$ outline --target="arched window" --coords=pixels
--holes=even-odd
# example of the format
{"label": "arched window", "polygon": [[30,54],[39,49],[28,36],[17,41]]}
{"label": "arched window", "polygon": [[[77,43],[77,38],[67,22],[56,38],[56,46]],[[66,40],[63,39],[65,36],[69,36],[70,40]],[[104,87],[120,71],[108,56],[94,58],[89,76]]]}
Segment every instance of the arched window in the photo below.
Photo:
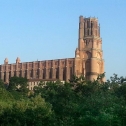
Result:
{"label": "arched window", "polygon": [[71,66],[70,68],[70,79],[71,79],[73,75],[73,70]]}

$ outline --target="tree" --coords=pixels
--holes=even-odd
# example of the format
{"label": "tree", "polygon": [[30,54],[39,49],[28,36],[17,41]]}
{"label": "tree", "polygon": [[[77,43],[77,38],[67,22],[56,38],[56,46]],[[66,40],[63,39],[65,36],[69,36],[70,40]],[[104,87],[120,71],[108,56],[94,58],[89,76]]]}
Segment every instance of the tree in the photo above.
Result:
{"label": "tree", "polygon": [[5,86],[4,82],[0,79],[0,88],[5,88]]}
{"label": "tree", "polygon": [[33,126],[54,126],[51,124],[55,123],[51,121],[53,121],[53,111],[51,110],[51,106],[50,104],[45,102],[45,100],[38,95],[34,98],[30,98],[29,100],[12,101],[9,101],[9,104],[0,106],[1,107],[0,112],[0,122],[1,126]]}
{"label": "tree", "polygon": [[18,77],[14,76],[15,77],[11,77],[9,81],[9,85],[7,89],[9,91],[14,94],[12,95],[16,97],[15,98],[17,97],[17,99],[21,96],[27,96],[29,91],[28,86],[28,80],[27,79],[22,77]]}
{"label": "tree", "polygon": [[[106,82],[101,82],[102,76],[98,76],[97,80],[91,81],[87,81],[83,76],[79,77],[73,76],[70,82],[62,84],[60,81],[55,82],[49,82],[45,84],[44,82],[40,82],[39,86],[34,88],[34,92],[32,96],[28,97],[23,97],[17,100],[13,99],[13,100],[9,99],[5,102],[1,97],[0,104],[0,124],[3,125],[30,125],[39,126],[37,125],[60,126],[88,126],[92,125],[101,126],[101,125],[106,126],[121,126],[126,125],[126,89],[126,85],[125,80],[122,84],[120,80],[124,77],[119,77],[115,74],[111,79]],[[13,84],[11,89],[14,89],[9,92],[15,92],[21,94],[22,90],[16,86],[13,87],[13,85],[18,85],[20,81],[16,81],[12,79],[11,83]],[[13,96],[17,96],[15,93]]]}

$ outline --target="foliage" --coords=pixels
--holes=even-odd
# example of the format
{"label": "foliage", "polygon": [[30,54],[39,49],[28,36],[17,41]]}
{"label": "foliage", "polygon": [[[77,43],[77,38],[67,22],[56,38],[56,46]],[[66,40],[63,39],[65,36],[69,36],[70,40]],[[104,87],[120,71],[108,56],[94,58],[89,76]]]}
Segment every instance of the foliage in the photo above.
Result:
{"label": "foliage", "polygon": [[28,86],[28,80],[26,78],[14,76],[15,77],[11,77],[9,81],[9,84],[7,90],[11,92],[16,99],[19,99],[21,97],[27,96],[29,91]]}
{"label": "foliage", "polygon": [[[108,80],[106,82],[102,82],[102,78],[104,77],[104,74],[98,76],[97,80],[91,81],[86,80],[83,76],[78,77],[74,76],[69,82],[64,84],[59,81],[55,82],[49,82],[45,84],[44,82],[40,82],[39,85],[34,88],[34,93],[30,96],[26,95],[27,91],[25,93],[25,89],[27,89],[27,82],[20,78],[15,77],[10,79],[10,84],[7,90],[3,85],[3,81],[0,81],[0,120],[0,124],[4,126],[4,125],[9,126],[15,125],[20,126],[30,126],[28,125],[37,126],[102,126],[126,126],[126,83],[124,77],[119,77],[115,74]],[[21,88],[16,88],[20,83]]]}
{"label": "foliage", "polygon": [[36,96],[35,98],[31,98],[31,99],[26,101],[24,100],[12,102],[8,106],[4,107],[4,104],[1,104],[0,117],[0,123],[1,125],[12,126],[27,126],[31,125],[34,126],[32,125],[36,126],[47,125],[49,124],[47,123],[52,121],[51,116],[53,116],[53,113],[51,109],[51,105],[49,103],[45,103],[44,99],[41,98],[41,96]]}
{"label": "foliage", "polygon": [[4,82],[0,79],[0,88],[3,88],[1,89],[5,88]]}

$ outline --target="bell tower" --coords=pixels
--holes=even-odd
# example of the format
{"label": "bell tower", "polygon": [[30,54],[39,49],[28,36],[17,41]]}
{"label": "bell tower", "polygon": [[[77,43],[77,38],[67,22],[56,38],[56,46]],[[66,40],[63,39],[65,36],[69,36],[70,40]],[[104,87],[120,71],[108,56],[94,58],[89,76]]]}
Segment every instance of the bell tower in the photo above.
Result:
{"label": "bell tower", "polygon": [[98,19],[96,18],[85,18],[82,16],[80,16],[79,19],[79,30],[78,43],[78,47],[75,52],[75,74],[79,76],[79,75],[83,75],[89,80],[97,79],[98,74],[100,74],[104,73],[104,62],[103,58],[102,43],[102,39],[100,37],[100,24],[98,24]]}

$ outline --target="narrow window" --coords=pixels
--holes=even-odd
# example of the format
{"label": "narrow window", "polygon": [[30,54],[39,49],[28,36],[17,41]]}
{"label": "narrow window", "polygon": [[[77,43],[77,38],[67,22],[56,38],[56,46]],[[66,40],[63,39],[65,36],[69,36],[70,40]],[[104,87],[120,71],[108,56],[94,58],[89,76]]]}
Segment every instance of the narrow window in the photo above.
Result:
{"label": "narrow window", "polygon": [[24,73],[25,77],[26,79],[27,77],[27,71],[26,69]]}
{"label": "narrow window", "polygon": [[43,79],[45,79],[45,69],[43,69]]}
{"label": "narrow window", "polygon": [[91,20],[91,35],[93,35],[93,22]]}
{"label": "narrow window", "polygon": [[90,32],[88,28],[88,35],[90,35]]}
{"label": "narrow window", "polygon": [[73,74],[72,67],[70,67],[70,80],[72,78]]}
{"label": "narrow window", "polygon": [[21,77],[21,71],[19,71],[19,77]]}
{"label": "narrow window", "polygon": [[33,73],[31,69],[29,72],[30,76],[31,79],[33,77]]}
{"label": "narrow window", "polygon": [[52,69],[49,69],[49,77],[51,80],[52,76]]}
{"label": "narrow window", "polygon": [[16,71],[14,71],[14,76],[16,76]]}
{"label": "narrow window", "polygon": [[4,72],[4,83],[6,80],[6,72]]}
{"label": "narrow window", "polygon": [[91,22],[87,21],[87,28],[90,28],[90,23]]}
{"label": "narrow window", "polygon": [[67,69],[63,68],[63,80],[66,80],[66,70]]}
{"label": "narrow window", "polygon": [[40,77],[39,76],[39,70],[37,68],[36,73],[36,78]]}
{"label": "narrow window", "polygon": [[85,26],[85,22],[84,24],[84,34],[85,32],[84,37],[86,33]]}
{"label": "narrow window", "polygon": [[11,72],[9,72],[9,80],[11,77]]}
{"label": "narrow window", "polygon": [[56,69],[56,79],[60,78],[59,77],[59,72],[57,67]]}

